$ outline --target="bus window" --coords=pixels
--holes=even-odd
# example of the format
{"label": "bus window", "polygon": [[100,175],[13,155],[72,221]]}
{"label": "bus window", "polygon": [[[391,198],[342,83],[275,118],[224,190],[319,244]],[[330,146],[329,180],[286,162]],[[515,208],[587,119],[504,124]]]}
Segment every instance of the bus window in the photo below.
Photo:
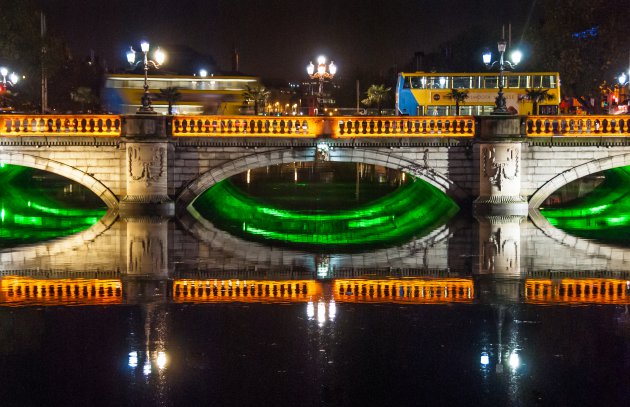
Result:
{"label": "bus window", "polygon": [[403,88],[405,89],[409,89],[411,86],[410,82],[410,78],[409,77],[405,77],[403,81]]}
{"label": "bus window", "polygon": [[484,82],[483,80],[482,88],[489,89],[498,87],[498,77],[496,76],[487,76],[483,78]]}
{"label": "bus window", "polygon": [[414,89],[424,89],[426,84],[426,77],[411,77],[411,88]]}
{"label": "bus window", "polygon": [[520,82],[521,76],[517,75],[513,75],[515,76],[510,76],[506,79],[508,79],[507,83],[507,87],[512,88],[519,88],[521,87]]}
{"label": "bus window", "polygon": [[456,75],[453,79],[452,83],[452,87],[456,89],[462,88],[467,89],[473,88],[472,77],[470,76],[464,76],[460,77]]}

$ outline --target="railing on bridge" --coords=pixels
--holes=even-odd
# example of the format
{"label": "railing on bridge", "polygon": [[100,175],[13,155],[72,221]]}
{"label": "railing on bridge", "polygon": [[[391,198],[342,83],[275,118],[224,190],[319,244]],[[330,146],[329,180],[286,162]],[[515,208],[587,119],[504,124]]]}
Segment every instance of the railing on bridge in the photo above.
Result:
{"label": "railing on bridge", "polygon": [[555,136],[578,137],[602,137],[619,136],[626,137],[630,136],[630,116],[574,116],[527,116],[525,124],[527,137],[548,137]]}
{"label": "railing on bridge", "polygon": [[390,116],[384,117],[362,116],[340,117],[329,118],[332,122],[332,137],[337,138],[370,137],[386,137],[390,136],[399,137],[473,137],[475,133],[475,121],[473,116],[414,116]]}
{"label": "railing on bridge", "polygon": [[199,137],[217,136],[228,137],[294,137],[313,138],[323,134],[324,119],[316,117],[275,117],[253,116],[174,116],[172,122],[172,135],[178,137],[184,136]]}
{"label": "railing on bridge", "polygon": [[[471,137],[475,136],[477,118],[472,116],[388,116],[308,117],[304,116],[288,117],[246,116],[172,116],[171,135],[177,137],[262,137],[310,138],[325,137],[341,138],[398,137]],[[117,137],[124,134],[121,115],[16,115],[0,115],[0,137],[41,136]],[[528,137],[630,137],[630,116],[529,116],[524,119],[524,135]]]}
{"label": "railing on bridge", "polygon": [[0,136],[8,137],[23,136],[79,136],[102,137],[116,137],[121,135],[121,117],[116,115],[15,115],[0,115]]}

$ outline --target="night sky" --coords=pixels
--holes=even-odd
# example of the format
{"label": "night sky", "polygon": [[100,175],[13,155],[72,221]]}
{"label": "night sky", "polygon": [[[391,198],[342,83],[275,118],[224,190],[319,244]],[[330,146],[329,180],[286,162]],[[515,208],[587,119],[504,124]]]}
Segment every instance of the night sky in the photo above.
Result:
{"label": "night sky", "polygon": [[168,45],[186,45],[203,54],[212,55],[221,70],[230,70],[233,43],[239,51],[241,72],[269,78],[300,79],[304,77],[305,65],[322,53],[333,59],[339,68],[339,74],[358,69],[377,71],[411,60],[415,51],[431,52],[438,45],[467,29],[477,22],[496,28],[496,38],[489,39],[490,44],[499,39],[502,24],[513,23],[513,39],[519,39],[526,24],[528,15],[536,0],[395,0],[333,1],[325,0],[306,2],[293,0],[45,0],[49,30],[65,39],[74,56],[88,56],[91,50],[106,60],[109,68],[124,66],[125,52],[132,43],[138,49],[140,40],[144,38],[168,50]]}

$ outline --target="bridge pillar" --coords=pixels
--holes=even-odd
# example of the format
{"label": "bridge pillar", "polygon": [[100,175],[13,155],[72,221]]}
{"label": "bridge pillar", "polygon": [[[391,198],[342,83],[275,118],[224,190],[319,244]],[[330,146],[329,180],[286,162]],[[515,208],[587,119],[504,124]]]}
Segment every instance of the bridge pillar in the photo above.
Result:
{"label": "bridge pillar", "polygon": [[130,303],[152,301],[162,301],[166,299],[168,292],[169,269],[168,264],[168,218],[145,216],[147,217],[127,217],[123,219],[126,221],[127,263],[126,273],[124,277],[123,292],[126,301]]}
{"label": "bridge pillar", "polygon": [[126,143],[126,155],[124,164],[126,177],[126,194],[120,202],[120,212],[123,216],[127,215],[174,216],[174,203],[168,195],[168,156],[169,146],[166,129],[166,117],[161,115],[146,115],[138,114],[123,116],[122,136]]}
{"label": "bridge pillar", "polygon": [[498,277],[510,277],[519,278],[521,275],[521,268],[520,259],[522,251],[521,246],[521,222],[526,218],[522,216],[476,216],[479,223],[479,274],[488,274]]}
{"label": "bridge pillar", "polygon": [[517,116],[489,116],[479,117],[479,131],[478,135],[479,151],[479,195],[474,204],[474,210],[476,214],[501,215],[527,215],[528,207],[527,200],[521,196],[521,142],[521,118]]}

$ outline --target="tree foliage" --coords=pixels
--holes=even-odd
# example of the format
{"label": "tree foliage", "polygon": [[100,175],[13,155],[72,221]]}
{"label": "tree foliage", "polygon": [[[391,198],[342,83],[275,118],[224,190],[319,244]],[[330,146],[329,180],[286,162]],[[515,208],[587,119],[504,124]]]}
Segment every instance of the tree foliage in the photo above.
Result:
{"label": "tree foliage", "polygon": [[548,100],[553,100],[554,96],[548,93],[550,89],[538,88],[525,89],[527,98],[531,100],[533,104],[532,114],[538,114],[538,103]]}
{"label": "tree foliage", "polygon": [[459,89],[455,89],[453,88],[446,96],[454,100],[456,105],[456,115],[460,115],[460,104],[465,102],[466,99],[468,99],[469,95],[467,90]]}
{"label": "tree foliage", "polygon": [[168,115],[172,115],[173,104],[180,100],[182,96],[180,92],[178,87],[167,87],[160,90],[159,96],[158,94],[159,99],[166,101],[168,104]]}
{"label": "tree foliage", "polygon": [[244,95],[245,102],[249,104],[253,102],[254,106],[254,114],[258,115],[261,104],[264,107],[267,101],[271,94],[264,86],[259,85],[251,86],[247,85],[245,90]]}
{"label": "tree foliage", "polygon": [[[539,71],[559,71],[561,76],[563,93],[578,98],[584,105],[589,96],[597,98],[599,84],[608,78],[616,77],[627,65],[630,44],[627,32],[627,19],[628,1],[624,0],[625,7],[621,4],[613,4],[608,0],[547,0],[539,3],[540,8],[538,21],[531,25],[526,35],[532,45],[531,66],[537,66]],[[619,8],[626,10],[619,13]]]}
{"label": "tree foliage", "polygon": [[380,85],[372,84],[366,92],[366,98],[361,101],[364,105],[370,106],[375,104],[377,107],[379,115],[381,114],[382,108],[383,103],[389,100],[389,94],[391,90],[391,87],[386,87],[382,84]]}

